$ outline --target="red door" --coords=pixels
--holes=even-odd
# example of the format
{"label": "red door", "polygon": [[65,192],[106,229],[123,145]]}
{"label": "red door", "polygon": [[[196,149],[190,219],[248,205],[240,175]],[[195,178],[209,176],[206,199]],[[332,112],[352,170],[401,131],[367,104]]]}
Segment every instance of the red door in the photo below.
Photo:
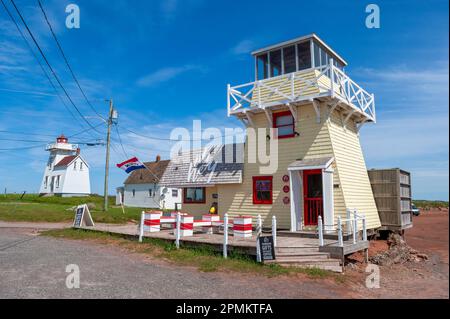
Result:
{"label": "red door", "polygon": [[322,174],[321,170],[307,170],[303,172],[304,208],[304,226],[313,226],[318,224],[318,216],[323,216],[323,195],[322,178]]}

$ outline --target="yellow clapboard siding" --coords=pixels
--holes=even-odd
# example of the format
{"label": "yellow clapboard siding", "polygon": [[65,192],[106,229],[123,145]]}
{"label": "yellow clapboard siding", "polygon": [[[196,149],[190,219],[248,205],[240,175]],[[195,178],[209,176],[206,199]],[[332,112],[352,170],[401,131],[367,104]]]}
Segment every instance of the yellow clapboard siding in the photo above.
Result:
{"label": "yellow clapboard siding", "polygon": [[[334,112],[331,116],[329,124],[331,138],[336,165],[339,172],[342,193],[345,200],[345,206],[348,208],[354,208],[366,216],[368,229],[376,228],[381,226],[378,213],[374,199],[358,135],[354,122],[350,121],[347,124],[347,128],[344,128],[339,112]],[[336,210],[336,213],[344,217],[346,214],[345,210]]]}
{"label": "yellow clapboard siding", "polygon": [[[272,216],[276,215],[278,227],[282,228],[289,229],[291,220],[290,205],[283,204],[283,198],[286,196],[290,197],[289,193],[285,194],[282,190],[283,186],[290,184],[282,181],[283,175],[288,174],[287,168],[291,163],[300,158],[304,159],[318,157],[332,156],[332,146],[326,122],[316,123],[316,115],[311,104],[297,107],[299,118],[296,124],[296,130],[301,135],[298,137],[278,140],[278,170],[273,175],[273,205],[253,205],[253,176],[261,176],[259,164],[244,163],[244,170],[243,183],[239,185],[219,185],[219,206],[221,212],[227,212],[232,216],[239,214],[252,215],[255,219],[259,213],[262,217],[264,226],[270,228]],[[266,128],[269,126],[265,115],[260,113],[254,115],[253,121],[256,128]],[[335,195],[335,203],[342,206],[342,200],[339,195]]]}
{"label": "yellow clapboard siding", "polygon": [[[314,85],[317,85],[316,71],[300,71],[296,73],[297,75],[301,74],[302,78],[312,82],[311,84],[301,80],[297,78],[294,82],[294,96],[307,96],[319,93],[319,89]],[[257,102],[261,101],[266,103],[273,102],[286,99],[286,97],[280,94],[276,93],[269,89],[264,87],[259,87],[254,90],[252,97],[252,101]],[[288,76],[282,76],[264,80],[261,82],[273,89],[277,88],[282,93],[286,95],[291,96],[292,92],[291,82]]]}

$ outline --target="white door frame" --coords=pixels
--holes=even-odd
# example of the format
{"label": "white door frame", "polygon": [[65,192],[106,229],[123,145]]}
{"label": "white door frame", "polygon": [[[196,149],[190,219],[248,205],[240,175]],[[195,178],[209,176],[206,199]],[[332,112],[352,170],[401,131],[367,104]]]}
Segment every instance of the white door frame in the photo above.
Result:
{"label": "white door frame", "polygon": [[290,193],[291,225],[290,230],[293,232],[303,230],[303,215],[304,211],[303,204],[303,176],[302,172],[305,170],[320,169],[322,170],[323,203],[324,215],[323,222],[325,226],[324,229],[326,233],[335,230],[334,221],[334,198],[333,173],[334,173],[331,162],[327,165],[316,167],[289,168],[290,186]]}

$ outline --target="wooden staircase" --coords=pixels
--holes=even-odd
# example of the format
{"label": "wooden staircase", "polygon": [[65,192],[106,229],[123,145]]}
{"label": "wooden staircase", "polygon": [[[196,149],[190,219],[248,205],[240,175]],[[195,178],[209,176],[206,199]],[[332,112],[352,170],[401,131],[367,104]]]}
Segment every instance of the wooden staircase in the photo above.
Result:
{"label": "wooden staircase", "polygon": [[283,266],[309,268],[317,268],[337,272],[342,272],[341,262],[339,259],[331,258],[329,253],[319,251],[319,247],[309,246],[279,246],[275,248],[276,260],[272,261],[267,261],[264,263],[275,263]]}

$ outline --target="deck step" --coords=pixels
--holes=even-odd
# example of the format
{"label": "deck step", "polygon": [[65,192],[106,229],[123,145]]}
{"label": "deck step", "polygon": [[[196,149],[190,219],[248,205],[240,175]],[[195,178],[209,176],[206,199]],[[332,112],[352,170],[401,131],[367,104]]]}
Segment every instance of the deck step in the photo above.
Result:
{"label": "deck step", "polygon": [[276,247],[275,251],[277,254],[292,253],[304,254],[311,253],[318,253],[319,251],[319,247],[278,247],[280,246]]}
{"label": "deck step", "polygon": [[302,257],[310,258],[314,258],[325,259],[330,258],[330,254],[329,253],[319,252],[307,252],[301,253],[295,252],[281,253],[277,252],[276,254],[276,258],[287,257],[293,257],[304,258]]}
{"label": "deck step", "polygon": [[280,265],[280,266],[289,267],[308,268],[317,268],[334,272],[341,273],[343,272],[342,268],[340,265],[340,264],[329,265],[315,264],[299,264],[287,263],[289,264],[281,263],[276,263]]}
{"label": "deck step", "polygon": [[277,256],[275,261],[271,262],[280,263],[311,264],[316,264],[314,263],[323,264],[331,264],[340,263],[339,260],[335,259],[331,259],[326,256],[322,257],[312,256],[280,256],[282,257]]}

